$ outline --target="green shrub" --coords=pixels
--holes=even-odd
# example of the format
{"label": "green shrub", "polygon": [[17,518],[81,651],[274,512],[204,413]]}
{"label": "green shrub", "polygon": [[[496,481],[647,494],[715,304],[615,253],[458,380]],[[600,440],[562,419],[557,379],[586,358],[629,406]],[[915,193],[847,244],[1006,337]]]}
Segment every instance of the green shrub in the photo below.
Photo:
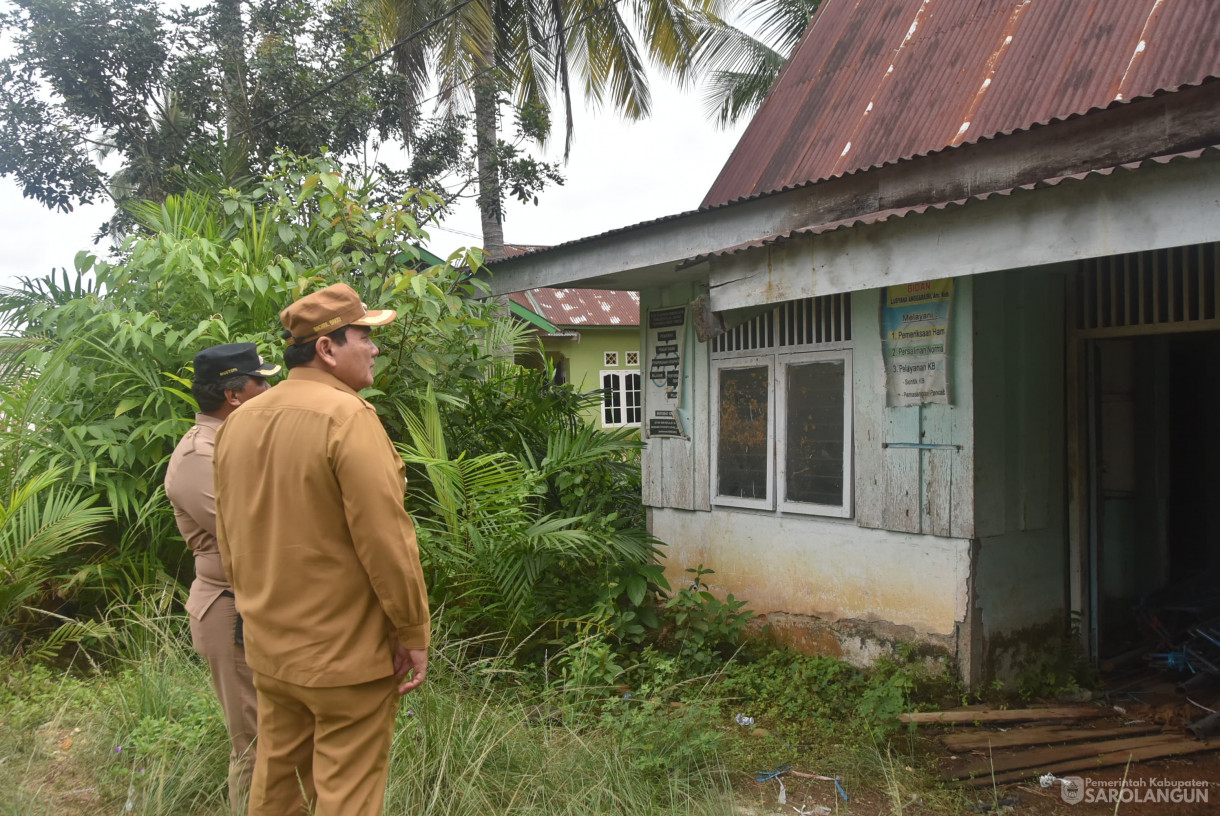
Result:
{"label": "green shrub", "polygon": [[450,394],[455,384],[475,376],[497,343],[512,342],[512,325],[495,318],[496,304],[475,299],[483,290],[468,275],[482,257],[476,250],[433,265],[421,260],[419,220],[439,201],[417,190],[399,202],[375,206],[372,186],[349,186],[328,158],[305,159],[283,153],[268,176],[241,189],[201,190],[130,208],[140,228],[127,239],[117,257],[106,261],[84,251],[76,256],[76,275],[23,281],[21,288],[0,291],[0,361],[0,388],[5,416],[20,419],[0,425],[0,462],[12,468],[0,477],[19,482],[53,467],[64,470],[63,480],[97,497],[115,521],[105,532],[101,560],[80,600],[98,614],[112,595],[131,596],[135,586],[155,582],[159,573],[188,577],[190,558],[178,535],[161,487],[166,462],[196,407],[188,392],[190,359],[202,348],[223,342],[252,341],[272,360],[280,355],[278,312],[287,301],[338,280],[352,284],[370,307],[396,308],[403,317],[378,337],[377,383],[368,393],[391,421],[396,403],[432,384]]}
{"label": "green shrub", "polygon": [[725,678],[718,688],[719,695],[739,710],[768,723],[800,722],[813,719],[839,721],[848,719],[866,688],[866,678],[862,671],[834,658],[817,655],[807,655],[788,650],[771,650],[750,661],[733,663],[726,671]]}
{"label": "green shrub", "polygon": [[409,507],[416,517],[434,603],[460,632],[505,634],[517,640],[547,623],[563,643],[577,642],[591,623],[617,641],[641,642],[657,624],[653,601],[667,588],[657,562],[658,543],[644,531],[639,478],[639,439],[630,431],[601,432],[579,419],[591,398],[510,362],[525,335],[472,274],[481,268],[477,249],[435,264],[418,248],[427,237],[419,225],[442,202],[418,190],[398,202],[377,205],[373,185],[350,186],[328,158],[304,159],[284,152],[269,175],[240,189],[199,190],[130,209],[140,228],[110,262],[80,253],[76,276],[27,281],[17,290],[0,291],[0,389],[3,415],[20,419],[0,426],[0,476],[16,480],[52,467],[111,517],[94,551],[65,550],[64,573],[80,578],[69,586],[79,607],[96,618],[113,598],[128,599],[169,577],[185,584],[192,568],[161,487],[168,456],[192,419],[189,360],[200,348],[222,342],[251,341],[272,360],[280,356],[278,310],[295,297],[338,280],[354,285],[370,308],[396,308],[400,320],[375,335],[380,348],[374,386],[365,391],[411,468]]}
{"label": "green shrub", "polygon": [[731,593],[722,601],[709,592],[703,577],[715,573],[701,564],[697,567],[685,569],[692,577],[691,585],[680,589],[667,599],[664,605],[664,616],[667,629],[667,639],[676,649],[678,660],[687,667],[688,677],[702,674],[719,667],[738,643],[746,625],[753,615],[752,611],[745,609],[745,602],[736,600]]}
{"label": "green shrub", "polygon": [[47,637],[40,647],[33,647],[35,654],[47,656],[65,644],[106,635],[105,626],[73,620],[60,612],[66,592],[80,578],[85,561],[80,557],[109,516],[103,508],[93,507],[95,498],[83,495],[83,491],[56,486],[62,472],[53,470],[33,476],[23,484],[14,484],[6,500],[0,503],[0,651],[11,652],[29,649],[31,636],[37,632]]}

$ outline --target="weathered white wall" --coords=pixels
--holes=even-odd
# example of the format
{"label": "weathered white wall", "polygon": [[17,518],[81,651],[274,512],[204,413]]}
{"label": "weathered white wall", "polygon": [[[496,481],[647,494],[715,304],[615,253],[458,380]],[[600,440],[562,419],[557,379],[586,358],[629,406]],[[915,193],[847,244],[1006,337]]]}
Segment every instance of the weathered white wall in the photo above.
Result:
{"label": "weathered white wall", "polygon": [[[856,505],[853,518],[843,519],[712,507],[710,501],[709,348],[689,335],[684,404],[692,411],[693,440],[649,439],[644,456],[644,491],[652,533],[667,544],[667,574],[676,587],[689,578],[683,570],[701,564],[716,571],[709,583],[718,594],[732,593],[761,615],[805,619],[794,626],[850,623],[883,624],[861,639],[836,628],[837,643],[817,642],[847,659],[863,662],[880,653],[872,637],[899,639],[930,638],[953,650],[969,609],[970,536],[973,530],[972,418],[972,308],[970,280],[963,280],[955,292],[950,344],[953,405],[916,408],[886,408],[878,315],[880,291],[855,292],[852,302],[855,440],[853,452]],[[680,284],[642,292],[642,309],[684,304],[699,294],[699,286]],[[962,450],[882,449],[882,441],[958,444]]]}
{"label": "weathered white wall", "polygon": [[[879,324],[881,289],[853,293],[853,323],[855,402],[856,519],[860,526],[896,531],[969,539],[974,536],[974,407],[972,386],[974,321],[971,278],[956,279],[949,330],[950,382],[950,403],[891,408],[885,405],[885,374]],[[957,446],[953,448],[882,447],[886,443],[908,443]]]}
{"label": "weathered white wall", "polygon": [[[708,343],[698,343],[691,315],[688,309],[682,391],[679,414],[690,439],[664,438],[647,439],[642,458],[642,498],[644,506],[704,510],[710,509],[710,463],[708,399],[709,379],[709,362]],[[648,309],[686,305],[707,288],[688,283],[681,283],[662,288],[641,290],[641,328],[640,349],[646,355]],[[650,407],[644,402],[643,426],[647,428]],[[641,366],[646,377],[648,362],[645,358]]]}
{"label": "weathered white wall", "polygon": [[845,618],[890,622],[911,627],[920,634],[950,635],[965,614],[969,541],[864,529],[849,520],[802,518],[724,509],[702,512],[654,509],[651,514],[653,533],[667,543],[667,576],[678,586],[683,586],[684,569],[701,564],[716,571],[707,581],[715,591],[731,592],[758,613],[784,612],[836,620]]}

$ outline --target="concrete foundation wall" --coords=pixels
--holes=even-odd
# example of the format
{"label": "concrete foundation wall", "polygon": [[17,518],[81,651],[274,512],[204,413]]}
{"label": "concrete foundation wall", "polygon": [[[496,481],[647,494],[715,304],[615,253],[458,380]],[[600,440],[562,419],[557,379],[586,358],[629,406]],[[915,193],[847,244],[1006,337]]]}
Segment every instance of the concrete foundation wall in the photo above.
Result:
{"label": "concrete foundation wall", "polygon": [[653,534],[666,543],[667,577],[676,588],[689,578],[683,570],[701,565],[716,571],[705,580],[717,595],[731,593],[760,615],[774,618],[772,625],[789,631],[779,636],[815,651],[835,654],[860,664],[872,660],[891,642],[925,640],[953,654],[956,631],[966,615],[970,541],[859,528],[852,520],[783,517],[769,514],[715,509],[711,513],[652,508],[649,521]]}

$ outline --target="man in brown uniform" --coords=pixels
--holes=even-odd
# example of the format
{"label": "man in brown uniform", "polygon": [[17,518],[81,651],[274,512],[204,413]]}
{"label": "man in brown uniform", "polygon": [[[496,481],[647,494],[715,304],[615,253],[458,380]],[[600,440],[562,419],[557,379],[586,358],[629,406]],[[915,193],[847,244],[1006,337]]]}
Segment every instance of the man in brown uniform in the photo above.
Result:
{"label": "man in brown uniform", "polygon": [[194,646],[208,662],[214,690],[219,698],[231,744],[228,783],[230,803],[234,813],[242,812],[252,777],[256,728],[256,697],[251,674],[240,643],[234,596],[224,574],[217,542],[213,474],[213,450],[217,430],[235,408],[268,389],[267,378],[278,374],[281,367],[263,362],[252,342],[211,347],[195,355],[192,391],[199,405],[196,423],[178,444],[170,460],[165,481],[166,494],[173,507],[178,528],[194,556],[196,573],[186,604]]}
{"label": "man in brown uniform", "polygon": [[428,606],[412,521],[404,508],[405,470],[374,410],[357,392],[371,385],[377,348],[368,328],[393,321],[395,311],[368,311],[346,284],[335,284],[303,298],[279,315],[285,328],[287,379],[263,397],[233,412],[218,435],[215,465],[220,548],[245,624],[246,652],[258,693],[259,745],[250,801],[250,816],[298,816],[313,806],[316,816],[381,815],[388,769],[388,754],[399,696],[424,682],[429,636]]}

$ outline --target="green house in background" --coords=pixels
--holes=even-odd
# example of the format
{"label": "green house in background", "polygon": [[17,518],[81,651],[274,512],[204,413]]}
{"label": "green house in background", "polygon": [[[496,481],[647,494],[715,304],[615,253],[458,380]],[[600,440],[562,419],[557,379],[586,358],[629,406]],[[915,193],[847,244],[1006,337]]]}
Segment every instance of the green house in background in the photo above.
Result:
{"label": "green house in background", "polygon": [[[588,414],[588,421],[601,428],[640,427],[642,414],[641,407],[639,297],[637,292],[625,291],[554,288],[539,288],[510,294],[510,309],[515,316],[534,325],[544,355],[553,364],[558,382],[570,383],[582,391],[603,390],[601,408]],[[523,364],[530,365],[532,360],[522,359]]]}

